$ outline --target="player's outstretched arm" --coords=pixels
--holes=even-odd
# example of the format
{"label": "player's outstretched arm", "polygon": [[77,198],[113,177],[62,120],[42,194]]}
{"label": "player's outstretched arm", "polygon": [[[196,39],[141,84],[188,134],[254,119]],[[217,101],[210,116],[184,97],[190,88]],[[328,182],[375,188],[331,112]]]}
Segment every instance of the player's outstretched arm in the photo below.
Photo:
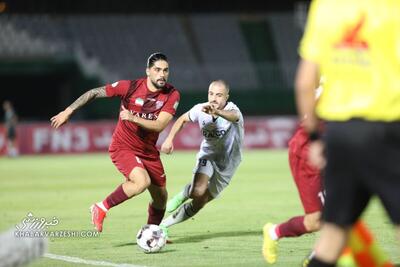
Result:
{"label": "player's outstretched arm", "polygon": [[124,120],[132,122],[145,129],[150,131],[159,132],[163,131],[166,127],[173,117],[173,115],[167,112],[163,111],[161,112],[156,120],[150,120],[144,119],[134,115],[127,109],[122,105],[121,107],[122,109],[120,112],[120,116],[121,120]]}
{"label": "player's outstretched arm", "polygon": [[50,119],[51,123],[51,126],[57,129],[58,128],[67,122],[72,113],[79,108],[95,98],[106,97],[106,88],[107,87],[103,86],[101,87],[95,88],[88,91],[82,95],[77,99],[68,107],[66,109]]}
{"label": "player's outstretched arm", "polygon": [[202,111],[210,115],[219,116],[231,122],[235,122],[239,121],[240,117],[239,116],[239,112],[238,112],[234,110],[222,110],[215,108],[215,106],[211,104],[207,104],[202,107]]}
{"label": "player's outstretched arm", "polygon": [[168,154],[170,154],[172,153],[174,149],[173,145],[173,141],[178,132],[180,131],[187,122],[191,121],[187,112],[179,117],[173,125],[167,137],[163,143],[161,147],[161,152]]}

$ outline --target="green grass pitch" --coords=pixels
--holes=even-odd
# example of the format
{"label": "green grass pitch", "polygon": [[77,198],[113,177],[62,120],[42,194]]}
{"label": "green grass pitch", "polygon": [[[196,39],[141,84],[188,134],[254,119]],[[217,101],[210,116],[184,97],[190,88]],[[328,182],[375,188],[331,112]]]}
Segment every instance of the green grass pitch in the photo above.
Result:
{"label": "green grass pitch", "polygon": [[[173,244],[168,244],[160,254],[145,254],[138,250],[135,244],[136,234],[140,227],[145,224],[147,216],[147,204],[150,198],[147,192],[124,203],[110,211],[105,221],[103,234],[95,238],[50,238],[49,253],[74,257],[88,260],[103,261],[119,264],[127,264],[147,266],[266,266],[261,254],[262,238],[261,228],[267,221],[281,222],[295,215],[301,215],[303,211],[288,167],[286,150],[244,151],[244,160],[231,183],[219,198],[210,203],[192,219],[170,228],[170,234]],[[0,158],[0,230],[10,229],[31,211],[36,217],[52,218],[56,216],[60,223],[48,230],[91,230],[89,206],[93,203],[101,200],[125,179],[113,165],[107,154],[91,154],[86,155],[20,157],[16,159]],[[392,227],[379,202],[375,200],[370,204],[364,217],[379,242],[395,262],[400,263],[400,256]],[[180,191],[183,185],[190,181],[192,169],[195,162],[195,152],[177,152],[170,156],[162,156],[167,175],[167,187],[171,196]],[[311,249],[317,234],[311,234],[298,238],[284,239],[280,241],[278,262],[273,266],[298,266]],[[64,262],[43,257],[30,266],[89,266],[81,264]]]}

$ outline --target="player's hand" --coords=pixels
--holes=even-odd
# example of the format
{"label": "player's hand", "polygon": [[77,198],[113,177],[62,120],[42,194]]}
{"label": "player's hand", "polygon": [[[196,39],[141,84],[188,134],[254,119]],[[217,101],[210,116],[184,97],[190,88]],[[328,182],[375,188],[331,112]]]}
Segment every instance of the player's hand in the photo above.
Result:
{"label": "player's hand", "polygon": [[202,108],[202,112],[207,113],[207,114],[217,116],[218,114],[218,110],[214,104],[208,103],[209,104],[205,104]]}
{"label": "player's hand", "polygon": [[51,123],[51,126],[57,129],[61,126],[67,122],[72,113],[72,109],[70,108],[66,108],[66,109],[55,116],[54,116],[50,119]]}
{"label": "player's hand", "polygon": [[119,116],[120,116],[121,120],[125,120],[129,121],[134,122],[134,115],[127,109],[122,105],[121,104],[122,109]]}
{"label": "player's hand", "polygon": [[319,169],[323,169],[326,165],[326,160],[324,154],[324,143],[320,140],[315,140],[317,141],[313,141],[310,143],[309,152],[309,156],[308,154],[309,161],[313,166]]}
{"label": "player's hand", "polygon": [[173,150],[174,150],[173,143],[173,142],[168,140],[167,138],[163,143],[161,147],[161,152],[165,153],[166,154],[172,154]]}

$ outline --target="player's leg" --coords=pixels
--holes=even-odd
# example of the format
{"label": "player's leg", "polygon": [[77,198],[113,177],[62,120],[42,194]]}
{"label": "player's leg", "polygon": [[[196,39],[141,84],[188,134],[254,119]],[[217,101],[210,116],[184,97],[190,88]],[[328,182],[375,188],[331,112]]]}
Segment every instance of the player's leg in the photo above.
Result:
{"label": "player's leg", "polygon": [[[196,160],[196,165],[193,170],[193,175],[192,182],[189,184],[185,185],[185,186],[181,192],[176,195],[170,200],[168,201],[166,210],[168,211],[166,212],[172,212],[178,209],[187,199],[191,198],[191,195],[194,189],[194,185],[196,182],[197,186],[196,191],[200,190],[199,185],[201,181],[201,180],[198,176],[198,174],[204,174],[210,177],[212,176],[214,171],[212,165],[209,160],[201,158]],[[202,186],[204,191],[205,186]],[[207,184],[208,182],[208,177],[207,179]]]}
{"label": "player's leg", "polygon": [[315,232],[320,230],[322,225],[321,220],[321,218],[322,212],[319,211],[308,214],[307,213],[304,217],[304,223],[303,221],[306,230],[308,233]]}
{"label": "player's leg", "polygon": [[272,239],[277,240],[284,237],[296,237],[301,236],[307,233],[315,232],[320,230],[321,226],[321,211],[317,211],[308,214],[294,217],[283,223],[276,225],[271,229],[272,233],[269,235],[273,237]]}
{"label": "player's leg", "polygon": [[289,147],[289,163],[291,170],[305,213],[305,215],[293,217],[287,221],[276,225],[272,223],[267,223],[263,229],[263,256],[268,263],[275,263],[277,259],[278,241],[280,238],[289,237],[296,237],[319,230],[321,226],[321,213],[323,202],[323,198],[321,178],[319,171],[308,164],[307,160],[307,152],[302,157],[292,152]]}
{"label": "player's leg", "polygon": [[366,168],[364,175],[367,176],[367,180],[369,185],[380,199],[388,215],[395,227],[395,235],[398,240],[398,244],[400,249],[400,193],[399,195],[400,187],[400,166],[397,161],[400,157],[400,123],[389,123],[384,126],[385,131],[384,140],[374,144],[373,152],[369,156],[369,161],[379,166],[379,168]]}
{"label": "player's leg", "polygon": [[332,223],[324,223],[324,224],[321,230],[321,237],[317,242],[315,246],[315,257],[311,261],[309,267],[318,266],[335,266],[335,263],[341,254],[343,250],[346,245],[349,235],[350,228],[348,227],[344,228]]}
{"label": "player's leg", "polygon": [[149,191],[152,198],[152,200],[148,207],[148,218],[147,223],[150,224],[154,224],[159,225],[164,217],[166,204],[168,196],[168,194],[165,186],[162,187],[151,184],[148,188]]}
{"label": "player's leg", "polygon": [[110,155],[116,167],[126,176],[126,181],[120,185],[102,201],[91,206],[92,222],[97,230],[101,232],[104,219],[108,210],[120,204],[130,198],[143,192],[150,184],[150,178],[148,173],[143,165],[142,161],[131,151],[118,151]]}
{"label": "player's leg", "polygon": [[206,204],[215,198],[219,196],[222,191],[226,188],[233,176],[234,170],[233,168],[231,175],[226,177],[222,177],[214,168],[212,162],[203,160],[199,162],[199,167],[197,168],[197,172],[194,177],[190,193],[190,196],[193,200],[190,202],[184,204],[178,212],[174,214],[175,218],[171,218],[175,220],[170,222],[184,221],[198,213]]}
{"label": "player's leg", "polygon": [[172,199],[168,201],[166,210],[170,213],[174,211],[182,205],[187,199],[191,198],[191,194],[193,190],[193,186],[196,173],[204,173],[208,175],[208,177],[211,177],[213,173],[213,169],[209,160],[201,158],[197,159],[197,163],[193,171],[193,179],[191,183],[186,185],[185,186],[182,191],[175,195]]}
{"label": "player's leg", "polygon": [[[327,165],[325,169],[324,183],[326,190],[326,199],[322,216],[323,222],[320,237],[317,241],[314,248],[315,256],[310,262],[310,267],[314,266],[334,266],[347,242],[350,230],[368,204],[370,198],[373,191],[368,188],[363,171],[369,168],[366,158],[367,154],[371,153],[376,154],[376,152],[372,147],[371,140],[375,142],[376,138],[371,139],[368,132],[368,129],[363,128],[358,121],[341,123],[335,122],[331,122],[326,125],[326,133],[325,142],[327,147],[326,152]],[[357,135],[357,139],[353,138]]]}
{"label": "player's leg", "polygon": [[168,195],[166,188],[166,177],[162,163],[159,157],[155,159],[150,159],[142,160],[145,167],[149,174],[151,182],[150,187],[149,185],[148,190],[151,196],[152,200],[149,204],[148,209],[148,218],[147,223],[159,225],[164,217],[166,204],[167,203]]}
{"label": "player's leg", "polygon": [[210,193],[209,188],[209,184],[210,178],[208,175],[201,173],[197,173],[195,176],[192,186],[192,189],[189,196],[192,200],[188,205],[193,212],[192,216],[198,212],[201,209],[210,201],[214,198],[212,196]]}
{"label": "player's leg", "polygon": [[166,211],[169,213],[173,212],[178,208],[187,200],[190,198],[190,194],[192,186],[192,183],[186,184],[182,191],[175,195],[172,199],[168,201],[166,207]]}
{"label": "player's leg", "polygon": [[16,133],[16,129],[13,127],[11,127],[8,132],[7,135],[7,150],[8,156],[13,157],[17,157],[19,153],[18,148],[17,150]]}
{"label": "player's leg", "polygon": [[294,217],[283,223],[276,225],[269,223],[266,224],[263,229],[263,235],[264,239],[263,246],[263,253],[265,260],[269,263],[275,263],[277,259],[278,239],[286,237],[296,237],[301,236],[307,233],[314,232],[320,230],[321,224],[321,214],[320,210],[315,212],[311,213],[301,216]]}
{"label": "player's leg", "polygon": [[211,199],[209,193],[207,189],[209,178],[209,176],[203,173],[196,173],[193,180],[192,189],[190,195],[193,200],[189,202],[184,204],[173,214],[168,217],[164,220],[160,223],[165,227],[169,227],[184,221],[192,217]]}
{"label": "player's leg", "polygon": [[[135,196],[141,193],[147,189],[150,186],[151,182],[150,177],[148,173],[145,168],[139,167],[135,167],[130,173],[128,177],[128,180],[122,184],[122,188],[128,199]],[[114,203],[110,202],[113,206],[120,204],[120,203],[113,204]]]}

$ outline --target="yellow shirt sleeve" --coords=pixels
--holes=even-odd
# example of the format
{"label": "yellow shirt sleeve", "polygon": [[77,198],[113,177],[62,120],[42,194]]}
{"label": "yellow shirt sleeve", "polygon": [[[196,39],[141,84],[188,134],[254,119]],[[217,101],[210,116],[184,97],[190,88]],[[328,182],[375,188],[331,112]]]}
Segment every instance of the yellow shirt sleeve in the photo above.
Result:
{"label": "yellow shirt sleeve", "polygon": [[322,23],[319,23],[322,18],[320,14],[325,14],[322,12],[323,6],[324,1],[318,0],[314,0],[311,4],[307,20],[305,31],[299,47],[299,55],[304,59],[311,61],[315,63],[320,63],[323,55],[323,44],[324,36],[323,32]]}

